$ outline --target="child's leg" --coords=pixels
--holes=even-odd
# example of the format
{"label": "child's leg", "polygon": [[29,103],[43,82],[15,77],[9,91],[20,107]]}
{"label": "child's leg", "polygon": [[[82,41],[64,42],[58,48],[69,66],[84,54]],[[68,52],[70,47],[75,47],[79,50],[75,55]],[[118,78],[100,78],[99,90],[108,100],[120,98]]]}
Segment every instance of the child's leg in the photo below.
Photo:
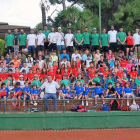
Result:
{"label": "child's leg", "polygon": [[19,101],[18,102],[20,107],[20,100],[21,96],[19,94],[18,99]]}
{"label": "child's leg", "polygon": [[131,93],[131,96],[133,99],[133,104],[136,104],[135,100],[134,97],[135,98],[133,93],[132,95]]}
{"label": "child's leg", "polygon": [[99,96],[100,95],[95,95],[95,104],[97,104],[97,99]]}
{"label": "child's leg", "polygon": [[138,96],[139,87],[140,86],[137,86],[136,93]]}
{"label": "child's leg", "polygon": [[34,103],[34,95],[32,93],[32,99]]}
{"label": "child's leg", "polygon": [[101,98],[103,102],[104,105],[105,103],[104,96],[102,94]]}
{"label": "child's leg", "polygon": [[129,106],[129,100],[128,100],[130,95],[128,94],[126,94],[127,102],[127,106]]}

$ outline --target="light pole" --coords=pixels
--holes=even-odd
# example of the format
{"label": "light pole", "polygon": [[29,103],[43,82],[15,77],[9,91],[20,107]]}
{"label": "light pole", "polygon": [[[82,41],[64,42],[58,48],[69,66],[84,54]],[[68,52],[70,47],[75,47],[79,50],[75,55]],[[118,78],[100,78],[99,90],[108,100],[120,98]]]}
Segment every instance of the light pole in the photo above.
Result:
{"label": "light pole", "polygon": [[99,30],[101,34],[101,0],[99,0]]}

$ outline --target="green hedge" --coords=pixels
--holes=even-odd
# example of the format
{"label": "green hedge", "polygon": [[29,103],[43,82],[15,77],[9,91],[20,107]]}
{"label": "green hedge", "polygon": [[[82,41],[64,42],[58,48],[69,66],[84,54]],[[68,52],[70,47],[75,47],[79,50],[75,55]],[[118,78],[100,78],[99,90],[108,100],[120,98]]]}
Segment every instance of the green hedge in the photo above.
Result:
{"label": "green hedge", "polygon": [[5,51],[5,45],[4,40],[0,39],[0,56],[3,55],[4,55]]}

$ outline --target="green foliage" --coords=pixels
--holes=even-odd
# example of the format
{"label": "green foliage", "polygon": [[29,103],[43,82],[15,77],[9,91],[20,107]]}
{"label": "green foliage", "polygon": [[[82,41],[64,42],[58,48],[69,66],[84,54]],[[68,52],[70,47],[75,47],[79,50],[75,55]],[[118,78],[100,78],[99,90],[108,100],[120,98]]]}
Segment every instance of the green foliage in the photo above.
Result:
{"label": "green foliage", "polygon": [[3,55],[4,55],[5,51],[5,45],[4,40],[0,39],[0,56]]}

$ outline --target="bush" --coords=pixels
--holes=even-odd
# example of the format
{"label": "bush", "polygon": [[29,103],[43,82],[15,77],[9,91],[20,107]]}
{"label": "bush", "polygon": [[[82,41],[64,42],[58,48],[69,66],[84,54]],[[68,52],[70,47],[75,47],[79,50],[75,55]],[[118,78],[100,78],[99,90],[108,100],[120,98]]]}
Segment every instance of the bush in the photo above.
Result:
{"label": "bush", "polygon": [[5,45],[4,40],[0,39],[0,56],[5,54]]}

